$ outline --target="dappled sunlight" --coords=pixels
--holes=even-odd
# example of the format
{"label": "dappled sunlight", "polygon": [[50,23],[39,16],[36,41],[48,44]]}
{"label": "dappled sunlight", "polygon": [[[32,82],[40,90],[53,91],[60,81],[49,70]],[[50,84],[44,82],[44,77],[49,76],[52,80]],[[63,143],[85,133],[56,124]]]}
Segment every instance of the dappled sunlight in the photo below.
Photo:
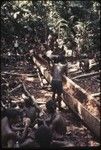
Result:
{"label": "dappled sunlight", "polygon": [[[53,1],[45,0],[41,1],[27,0],[22,1],[15,0],[17,1],[4,1],[1,6],[1,84],[1,123],[2,127],[1,134],[1,142],[3,148],[37,148],[45,147],[49,148],[74,147],[79,147],[100,146],[100,94],[101,96],[100,87],[100,73],[101,73],[99,61],[101,60],[100,55],[100,3],[93,1]],[[43,128],[41,134],[41,127],[50,130],[45,132]]]}

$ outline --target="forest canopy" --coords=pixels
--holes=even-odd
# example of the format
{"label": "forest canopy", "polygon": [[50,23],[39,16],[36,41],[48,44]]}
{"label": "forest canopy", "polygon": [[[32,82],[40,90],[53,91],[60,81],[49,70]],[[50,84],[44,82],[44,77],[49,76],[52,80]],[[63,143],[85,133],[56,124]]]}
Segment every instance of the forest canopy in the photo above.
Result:
{"label": "forest canopy", "polygon": [[[82,53],[94,53],[100,51],[100,3],[96,1],[48,1],[50,0],[35,1],[31,0],[33,1],[8,1],[2,2],[1,9],[1,42],[5,37],[6,45],[7,45],[11,46],[9,47],[12,47],[13,40],[16,35],[20,38],[24,38],[28,33],[30,35],[29,36],[33,38],[32,43],[35,41],[39,40],[43,43],[47,41],[48,34],[51,32],[56,33],[58,34],[58,38],[62,38],[68,49],[72,49],[72,50],[77,52],[78,51]],[[4,49],[2,42],[1,45],[2,45],[1,49]],[[9,45],[9,41],[11,44]]]}

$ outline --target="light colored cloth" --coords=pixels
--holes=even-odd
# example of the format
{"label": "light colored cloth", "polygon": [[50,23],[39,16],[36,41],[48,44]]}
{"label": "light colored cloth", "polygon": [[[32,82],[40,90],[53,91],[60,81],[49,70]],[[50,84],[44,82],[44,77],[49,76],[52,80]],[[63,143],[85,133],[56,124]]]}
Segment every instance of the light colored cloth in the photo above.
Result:
{"label": "light colored cloth", "polygon": [[50,50],[46,52],[46,56],[50,58],[52,54],[52,51]]}
{"label": "light colored cloth", "polygon": [[14,44],[14,47],[17,48],[18,46],[18,41],[16,40]]}

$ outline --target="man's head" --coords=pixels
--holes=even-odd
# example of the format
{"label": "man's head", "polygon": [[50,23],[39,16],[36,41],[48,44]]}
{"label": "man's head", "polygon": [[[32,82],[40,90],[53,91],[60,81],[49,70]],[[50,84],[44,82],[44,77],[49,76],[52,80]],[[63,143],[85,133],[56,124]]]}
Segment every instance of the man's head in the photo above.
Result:
{"label": "man's head", "polygon": [[46,104],[46,107],[49,113],[54,113],[56,109],[56,104],[53,100],[49,100]]}
{"label": "man's head", "polygon": [[32,99],[30,98],[26,98],[25,101],[25,106],[27,107],[32,106]]}
{"label": "man's head", "polygon": [[50,146],[50,144],[52,140],[52,134],[51,129],[47,126],[41,125],[36,132],[35,135],[36,143],[37,141],[41,148],[42,147],[46,147]]}
{"label": "man's head", "polygon": [[5,115],[8,119],[9,121],[13,123],[17,123],[19,121],[19,117],[21,117],[22,113],[18,110],[11,108],[13,109],[9,109],[5,110]]}

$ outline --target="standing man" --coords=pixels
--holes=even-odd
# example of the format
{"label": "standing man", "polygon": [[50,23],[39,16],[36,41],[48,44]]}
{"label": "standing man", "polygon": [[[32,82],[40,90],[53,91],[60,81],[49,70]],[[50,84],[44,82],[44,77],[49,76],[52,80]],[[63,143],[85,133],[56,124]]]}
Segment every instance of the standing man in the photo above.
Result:
{"label": "standing man", "polygon": [[15,54],[17,55],[18,51],[19,44],[18,43],[18,37],[17,35],[15,40],[14,43]]}
{"label": "standing man", "polygon": [[[61,109],[61,95],[63,92],[62,76],[64,73],[67,75],[67,68],[66,64],[62,64],[62,60],[60,63],[58,60],[59,59],[56,59],[52,69],[52,82],[51,83],[53,95],[52,94],[52,99],[59,102],[58,103],[59,109]],[[55,99],[55,95],[57,94],[57,99]]]}
{"label": "standing man", "polygon": [[19,57],[19,49],[18,36],[15,37],[14,46],[14,53],[16,57],[16,60],[19,61],[20,60]]}

